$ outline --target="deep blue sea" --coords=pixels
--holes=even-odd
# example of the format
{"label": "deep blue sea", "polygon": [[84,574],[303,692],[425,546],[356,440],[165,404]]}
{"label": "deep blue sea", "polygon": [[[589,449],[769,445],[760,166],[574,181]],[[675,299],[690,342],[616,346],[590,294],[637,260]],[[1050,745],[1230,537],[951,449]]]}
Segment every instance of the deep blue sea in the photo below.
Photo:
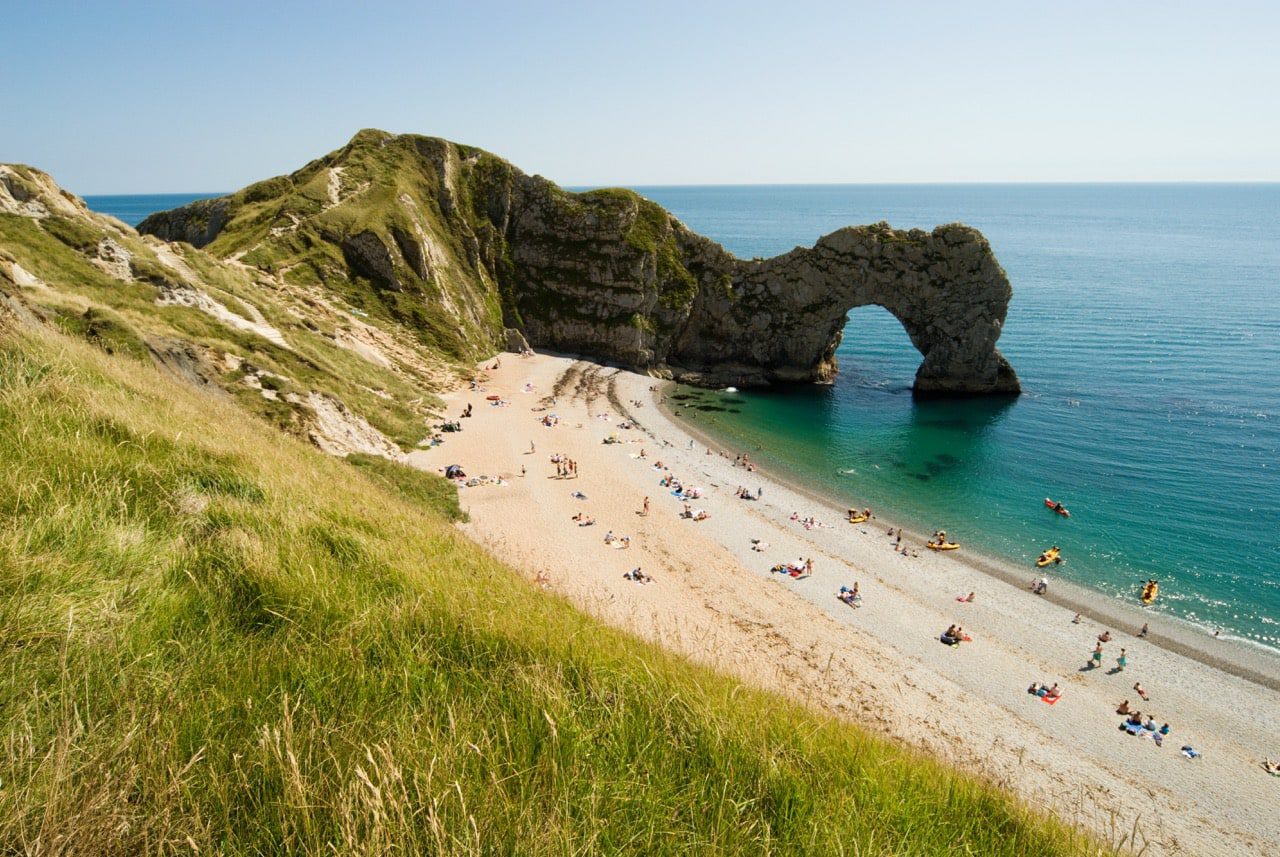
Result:
{"label": "deep blue sea", "polygon": [[[838,353],[842,373],[834,386],[732,394],[681,389],[683,412],[739,449],[751,450],[798,480],[926,532],[942,527],[967,548],[1027,566],[1042,549],[1057,543],[1068,560],[1053,573],[1117,598],[1135,600],[1141,580],[1159,578],[1162,594],[1153,608],[1280,650],[1280,185],[876,185],[851,186],[637,187],[687,224],[743,257],[776,255],[846,225],[886,220],[897,227],[923,227],[961,220],[984,231],[1013,283],[1014,296],[999,346],[1022,378],[1025,394],[1013,402],[914,402],[909,390],[919,358],[897,320],[877,306],[854,310]],[[202,195],[89,198],[89,205],[129,222]],[[1073,514],[1065,520],[1042,506],[1046,496],[1062,501]]]}
{"label": "deep blue sea", "polygon": [[222,195],[218,193],[187,194],[114,195],[84,196],[85,203],[93,210],[113,216],[134,227],[152,213],[176,208],[196,200]]}

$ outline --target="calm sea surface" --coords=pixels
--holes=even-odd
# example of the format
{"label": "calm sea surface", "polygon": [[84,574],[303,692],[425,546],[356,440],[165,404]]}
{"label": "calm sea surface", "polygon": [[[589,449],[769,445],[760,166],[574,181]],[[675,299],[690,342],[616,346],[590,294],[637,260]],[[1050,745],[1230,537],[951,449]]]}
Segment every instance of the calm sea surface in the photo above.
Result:
{"label": "calm sea surface", "polygon": [[[1280,648],[1280,197],[1280,185],[884,185],[871,186],[635,188],[741,257],[769,256],[806,244],[841,226],[885,220],[900,228],[963,221],[984,231],[1013,283],[1014,295],[1000,346],[1022,378],[1025,394],[1011,402],[914,402],[909,391],[919,358],[897,320],[877,306],[853,310],[838,355],[842,373],[833,387],[733,394],[681,389],[683,412],[739,449],[752,450],[798,480],[926,531],[941,527],[967,547],[1026,566],[1045,546],[1060,544],[1067,561],[1053,572],[1115,598],[1134,599],[1141,580],[1158,577],[1162,592],[1155,608],[1273,648]],[[134,224],[146,215],[202,196],[87,197],[89,205]],[[1042,507],[1046,495],[1063,502],[1073,513],[1068,521]]]}

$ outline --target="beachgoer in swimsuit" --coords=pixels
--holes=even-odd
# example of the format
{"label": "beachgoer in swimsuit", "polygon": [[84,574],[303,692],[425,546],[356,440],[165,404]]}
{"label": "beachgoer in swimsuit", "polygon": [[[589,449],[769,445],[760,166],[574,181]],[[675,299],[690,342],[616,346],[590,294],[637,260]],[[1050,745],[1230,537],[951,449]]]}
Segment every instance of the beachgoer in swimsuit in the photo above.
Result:
{"label": "beachgoer in swimsuit", "polygon": [[1123,647],[1117,660],[1117,666],[1116,671],[1119,672],[1124,670],[1127,665],[1127,658],[1126,651]]}
{"label": "beachgoer in swimsuit", "polygon": [[1118,706],[1116,710],[1116,714],[1123,715],[1128,715],[1130,712],[1130,710],[1127,698]]}
{"label": "beachgoer in swimsuit", "polygon": [[1141,686],[1140,682],[1135,682],[1133,689],[1144,701],[1148,701],[1149,697],[1145,689]]}

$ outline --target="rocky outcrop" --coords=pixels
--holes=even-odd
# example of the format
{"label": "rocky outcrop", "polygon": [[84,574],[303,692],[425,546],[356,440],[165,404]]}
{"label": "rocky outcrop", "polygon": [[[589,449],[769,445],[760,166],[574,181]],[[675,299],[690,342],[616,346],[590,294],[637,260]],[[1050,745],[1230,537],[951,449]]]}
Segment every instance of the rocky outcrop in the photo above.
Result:
{"label": "rocky outcrop", "polygon": [[380,288],[399,293],[404,290],[396,276],[390,251],[374,232],[367,230],[341,239],[340,246],[347,261],[354,273],[368,278]]}
{"label": "rocky outcrop", "polygon": [[199,200],[175,210],[155,213],[144,220],[146,228],[139,227],[140,232],[154,235],[164,241],[182,241],[197,247],[203,247],[214,239],[226,225],[230,203],[226,197],[204,200]]}
{"label": "rocky outcrop", "polygon": [[[1010,394],[1020,390],[1016,374],[996,348],[1012,292],[1008,280],[980,232],[955,223],[929,232],[892,230],[887,224],[842,229],[805,248],[768,260],[743,261],[690,230],[656,204],[624,189],[571,194],[486,152],[433,138],[363,130],[347,146],[289,176],[258,183],[223,200],[208,200],[145,220],[139,229],[170,239],[178,237],[251,263],[321,279],[344,292],[363,282],[389,313],[462,356],[489,353],[510,342],[506,329],[518,329],[531,344],[708,385],[830,382],[838,372],[834,355],[850,309],[872,303],[898,317],[923,358],[914,385],[921,395]],[[336,202],[328,187],[336,169],[354,189]]]}

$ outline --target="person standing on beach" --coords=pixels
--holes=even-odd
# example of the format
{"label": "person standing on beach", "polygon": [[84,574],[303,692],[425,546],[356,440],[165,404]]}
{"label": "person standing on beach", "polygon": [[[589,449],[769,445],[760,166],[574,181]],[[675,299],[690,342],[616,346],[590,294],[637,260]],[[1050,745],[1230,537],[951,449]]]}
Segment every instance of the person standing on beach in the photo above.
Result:
{"label": "person standing on beach", "polygon": [[1090,661],[1086,664],[1086,668],[1090,670],[1100,667],[1103,655],[1103,647],[1101,642],[1098,642],[1092,652]]}
{"label": "person standing on beach", "polygon": [[647,495],[643,500],[642,509],[639,514],[642,516],[648,516],[650,508],[650,499]]}
{"label": "person standing on beach", "polygon": [[1148,633],[1148,624],[1144,623],[1140,631],[1136,636],[1139,638],[1143,638],[1147,637]]}
{"label": "person standing on beach", "polygon": [[1117,660],[1116,672],[1122,672],[1127,665],[1127,656],[1126,651],[1123,647]]}

